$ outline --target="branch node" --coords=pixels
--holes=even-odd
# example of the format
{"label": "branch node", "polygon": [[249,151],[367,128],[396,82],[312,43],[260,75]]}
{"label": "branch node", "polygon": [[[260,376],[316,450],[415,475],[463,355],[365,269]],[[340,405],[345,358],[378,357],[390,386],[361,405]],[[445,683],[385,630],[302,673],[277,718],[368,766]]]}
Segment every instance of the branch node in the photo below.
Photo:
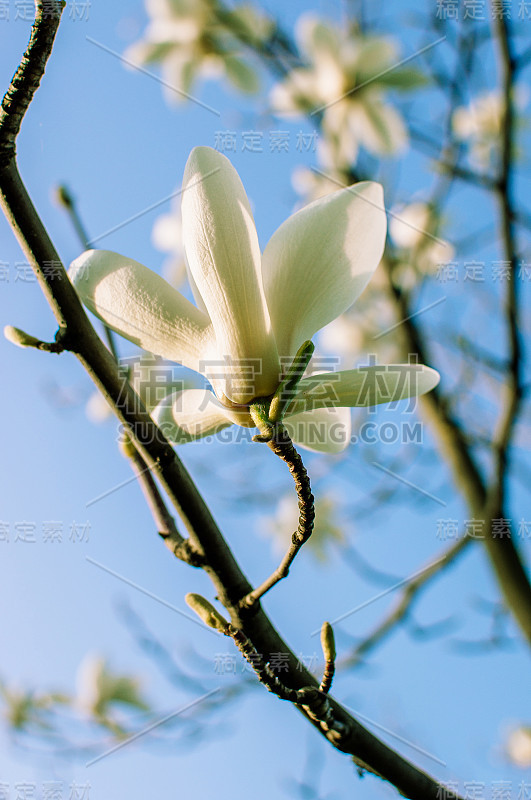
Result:
{"label": "branch node", "polygon": [[[190,566],[197,568],[203,568],[207,563],[204,555],[187,539],[186,539],[171,547],[170,548],[175,556]],[[170,534],[163,532],[159,532],[159,534],[168,545],[168,539],[172,538]]]}

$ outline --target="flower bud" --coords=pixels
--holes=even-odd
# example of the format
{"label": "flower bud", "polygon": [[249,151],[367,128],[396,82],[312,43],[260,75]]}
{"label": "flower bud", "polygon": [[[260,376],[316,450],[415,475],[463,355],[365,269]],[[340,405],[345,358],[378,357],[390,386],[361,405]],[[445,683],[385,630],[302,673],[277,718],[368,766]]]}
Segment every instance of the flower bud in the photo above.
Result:
{"label": "flower bud", "polygon": [[219,612],[214,608],[210,602],[200,595],[195,593],[189,593],[185,596],[185,600],[188,605],[201,619],[206,625],[223,633],[229,624]]}
{"label": "flower bud", "polygon": [[332,627],[329,622],[324,622],[321,629],[321,644],[325,661],[327,662],[331,662],[335,661],[336,654],[335,643],[335,639]]}
{"label": "flower bud", "polygon": [[54,190],[54,199],[57,204],[67,209],[72,208],[73,204],[73,199],[67,187],[63,185],[57,185]]}
{"label": "flower bud", "polygon": [[4,335],[7,340],[20,347],[26,348],[27,347],[38,347],[41,343],[41,341],[22,330],[18,328],[8,325],[4,327]]}
{"label": "flower bud", "polygon": [[129,436],[126,434],[120,438],[118,445],[120,451],[124,457],[128,458],[132,458],[136,454],[136,450],[135,446]]}

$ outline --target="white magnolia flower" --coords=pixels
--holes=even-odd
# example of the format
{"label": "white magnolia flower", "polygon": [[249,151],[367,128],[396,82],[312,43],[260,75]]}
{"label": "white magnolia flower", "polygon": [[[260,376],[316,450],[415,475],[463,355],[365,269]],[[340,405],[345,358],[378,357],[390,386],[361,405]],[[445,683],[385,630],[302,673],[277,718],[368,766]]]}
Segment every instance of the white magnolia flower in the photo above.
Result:
{"label": "white magnolia flower", "polygon": [[[301,345],[351,305],[362,292],[381,259],[385,240],[386,222],[381,185],[369,182],[360,183],[313,202],[289,218],[272,236],[262,256],[248,199],[238,175],[226,157],[208,147],[194,148],[185,168],[182,198],[183,238],[196,306],[155,273],[130,258],[106,251],[87,251],[71,264],[70,276],[85,305],[114,330],[144,349],[203,373],[211,383],[214,392],[200,389],[174,393],[159,405],[153,415],[172,442],[183,442],[212,434],[233,423],[254,428],[248,406],[259,398],[272,398]],[[438,383],[438,374],[427,366],[401,365],[368,367],[302,378],[287,408],[285,424],[295,441],[312,449],[335,453],[344,448],[350,439],[350,406],[370,406],[428,392]]]}
{"label": "white magnolia flower", "polygon": [[320,143],[322,162],[339,166],[355,162],[359,145],[376,154],[393,154],[404,148],[407,142],[407,134],[401,114],[385,101],[385,91],[389,88],[411,89],[424,82],[418,70],[397,67],[398,53],[395,44],[388,39],[364,36],[335,28],[311,14],[304,14],[298,22],[296,33],[300,49],[308,65],[291,71],[286,80],[274,87],[271,96],[272,107],[279,113],[287,115],[323,111],[322,128],[327,144]]}
{"label": "white magnolia flower", "polygon": [[498,141],[500,136],[504,102],[499,90],[478,96],[467,106],[458,107],[453,113],[452,124],[455,133],[458,139],[468,142],[471,161],[480,168],[486,168],[490,166],[498,147]]}
{"label": "white magnolia flower", "polygon": [[[469,156],[472,163],[480,169],[486,169],[496,165],[496,161],[499,156],[500,139],[504,122],[505,104],[505,99],[499,90],[482,93],[467,105],[456,108],[452,117],[452,124],[456,137],[469,145]],[[529,98],[528,86],[520,85],[515,88],[513,98],[515,108],[521,112],[525,107]]]}
{"label": "white magnolia flower", "polygon": [[249,28],[253,29],[253,39],[258,40],[260,36],[268,37],[271,31],[271,22],[257,13],[253,15],[252,11],[247,5],[239,6],[230,11],[225,11],[210,0],[146,0],[146,9],[150,19],[144,39],[137,42],[128,49],[125,55],[133,64],[161,63],[165,82],[165,92],[169,102],[178,102],[190,97],[194,81],[200,78],[226,78],[239,90],[248,93],[256,92],[259,87],[256,71],[237,51],[242,48],[233,32],[232,27],[245,35]]}

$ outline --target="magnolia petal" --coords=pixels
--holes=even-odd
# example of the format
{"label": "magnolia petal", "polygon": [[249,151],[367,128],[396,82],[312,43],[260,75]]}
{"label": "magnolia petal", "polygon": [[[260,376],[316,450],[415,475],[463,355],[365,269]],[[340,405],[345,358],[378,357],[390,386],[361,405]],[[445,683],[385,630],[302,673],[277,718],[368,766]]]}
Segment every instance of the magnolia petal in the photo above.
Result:
{"label": "magnolia petal", "polygon": [[293,69],[290,74],[289,78],[273,87],[270,94],[270,104],[277,114],[287,117],[297,117],[306,110],[310,110],[320,104],[317,96],[316,82],[313,73],[305,69]]}
{"label": "magnolia petal", "polygon": [[408,136],[401,114],[391,106],[382,102],[374,93],[367,93],[363,100],[353,106],[349,117],[352,128],[356,132],[360,142],[369,152],[388,155],[401,151],[407,146]]}
{"label": "magnolia petal", "polygon": [[387,402],[396,402],[402,399],[418,396],[430,391],[438,384],[440,377],[437,371],[424,365],[395,364],[362,367],[357,369],[317,375],[303,379],[299,382],[295,399],[287,412],[295,414],[312,409],[340,407],[368,407]]}
{"label": "magnolia petal", "polygon": [[[169,395],[157,405],[152,415],[155,421],[163,433],[171,442],[181,444],[218,433],[225,428],[235,423],[238,417],[223,407],[210,391],[201,389],[176,392]],[[253,425],[248,414],[249,424]]]}
{"label": "magnolia petal", "polygon": [[404,91],[425,87],[431,81],[428,77],[422,70],[411,67],[401,67],[403,68],[389,70],[382,75],[378,75],[378,84],[386,87]]}
{"label": "magnolia petal", "polygon": [[[351,122],[352,110],[352,103],[346,98],[334,104],[325,109],[322,124],[322,128],[326,135],[318,144],[318,151],[321,163],[326,171],[341,173],[343,165],[354,163],[358,154],[360,143],[358,132]],[[338,183],[336,179],[335,190],[337,191]]]}
{"label": "magnolia petal", "polygon": [[197,370],[212,337],[212,330],[208,316],[199,310],[162,278],[138,262],[113,252],[101,250],[88,250],[70,265],[69,276],[84,304],[110,328],[147,351]]}
{"label": "magnolia petal", "polygon": [[260,90],[260,82],[256,71],[252,66],[242,59],[234,55],[224,55],[224,63],[227,77],[234,86],[241,91],[250,94],[254,94]]}
{"label": "magnolia petal", "polygon": [[346,408],[322,408],[292,415],[284,419],[284,424],[292,440],[298,445],[313,452],[336,454],[344,450],[349,445],[351,434],[351,411]]}
{"label": "magnolia petal", "polygon": [[280,356],[287,357],[294,355],[300,345],[317,331],[352,305],[368,283],[382,256],[385,241],[386,223],[382,187],[377,183],[363,182],[320,198],[288,218],[273,235],[263,254],[263,279],[270,314]]}
{"label": "magnolia petal", "polygon": [[125,64],[134,68],[146,64],[161,62],[170,54],[175,45],[171,42],[139,41],[128,48],[124,54]]}
{"label": "magnolia petal", "polygon": [[324,22],[316,15],[311,12],[307,12],[302,14],[297,21],[296,26],[296,38],[300,48],[310,60],[319,62],[320,57],[325,56],[338,58],[340,46],[340,40],[335,30]]}
{"label": "magnolia petal", "polygon": [[[357,40],[357,57],[355,67],[356,84],[361,85],[369,81],[374,84],[378,83],[381,77],[380,73],[384,72],[391,67],[397,64],[399,56],[397,46],[392,40],[382,38],[372,37]],[[393,72],[399,71],[395,68]]]}
{"label": "magnolia petal", "polygon": [[235,403],[247,403],[256,397],[270,394],[277,388],[279,372],[278,358],[261,280],[260,252],[257,235],[247,196],[237,173],[225,156],[208,147],[195,147],[187,161],[183,182],[182,211],[184,245],[191,273],[210,316],[215,332],[218,357],[224,362],[223,371],[227,380],[224,394]]}
{"label": "magnolia petal", "polygon": [[184,261],[187,279],[191,289],[193,297],[197,307],[207,315],[208,313],[205,304],[197,286],[191,272],[186,253],[184,253]]}

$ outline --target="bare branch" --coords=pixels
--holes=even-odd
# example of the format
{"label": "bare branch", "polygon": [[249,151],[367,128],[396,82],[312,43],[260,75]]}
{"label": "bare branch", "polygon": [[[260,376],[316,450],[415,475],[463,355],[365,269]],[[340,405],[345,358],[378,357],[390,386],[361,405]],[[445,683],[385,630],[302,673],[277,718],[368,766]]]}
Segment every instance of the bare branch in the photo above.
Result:
{"label": "bare branch", "polygon": [[63,0],[48,3],[43,0],[37,0],[36,5],[36,15],[27,49],[2,101],[0,112],[0,166],[14,156],[16,151],[16,139],[24,116],[39,85],[51,52],[63,9],[66,4]]}
{"label": "bare branch", "polygon": [[[83,250],[90,250],[90,240],[80,216],[75,200],[73,196],[64,185],[57,187],[56,195],[56,199],[66,211],[77,235]],[[108,346],[110,351],[117,363],[119,360],[116,345],[113,334],[107,325],[103,324]]]}
{"label": "bare branch", "polygon": [[[498,43],[500,71],[504,106],[501,128],[501,168],[496,190],[500,219],[500,232],[504,257],[511,266],[511,277],[506,282],[506,293],[504,305],[508,342],[509,364],[499,418],[496,427],[493,445],[494,467],[491,486],[488,491],[488,507],[492,513],[491,519],[504,518],[506,487],[510,464],[510,448],[517,419],[522,406],[523,392],[522,347],[519,320],[519,282],[517,278],[517,267],[518,255],[514,228],[515,210],[512,161],[514,149],[515,127],[515,112],[513,104],[515,76],[515,62],[507,21],[503,15],[493,13],[494,27]],[[486,537],[485,544],[507,603],[531,645],[531,586],[510,529],[503,536],[491,529],[491,535]]]}
{"label": "bare branch", "polygon": [[428,588],[435,577],[440,575],[451,566],[467,546],[474,540],[464,535],[440,557],[435,560],[432,567],[422,571],[405,586],[400,597],[392,610],[377,625],[371,633],[353,649],[352,653],[342,662],[342,668],[356,666],[362,662],[364,656],[375,648],[396,629],[399,624],[406,619],[422,591]]}

